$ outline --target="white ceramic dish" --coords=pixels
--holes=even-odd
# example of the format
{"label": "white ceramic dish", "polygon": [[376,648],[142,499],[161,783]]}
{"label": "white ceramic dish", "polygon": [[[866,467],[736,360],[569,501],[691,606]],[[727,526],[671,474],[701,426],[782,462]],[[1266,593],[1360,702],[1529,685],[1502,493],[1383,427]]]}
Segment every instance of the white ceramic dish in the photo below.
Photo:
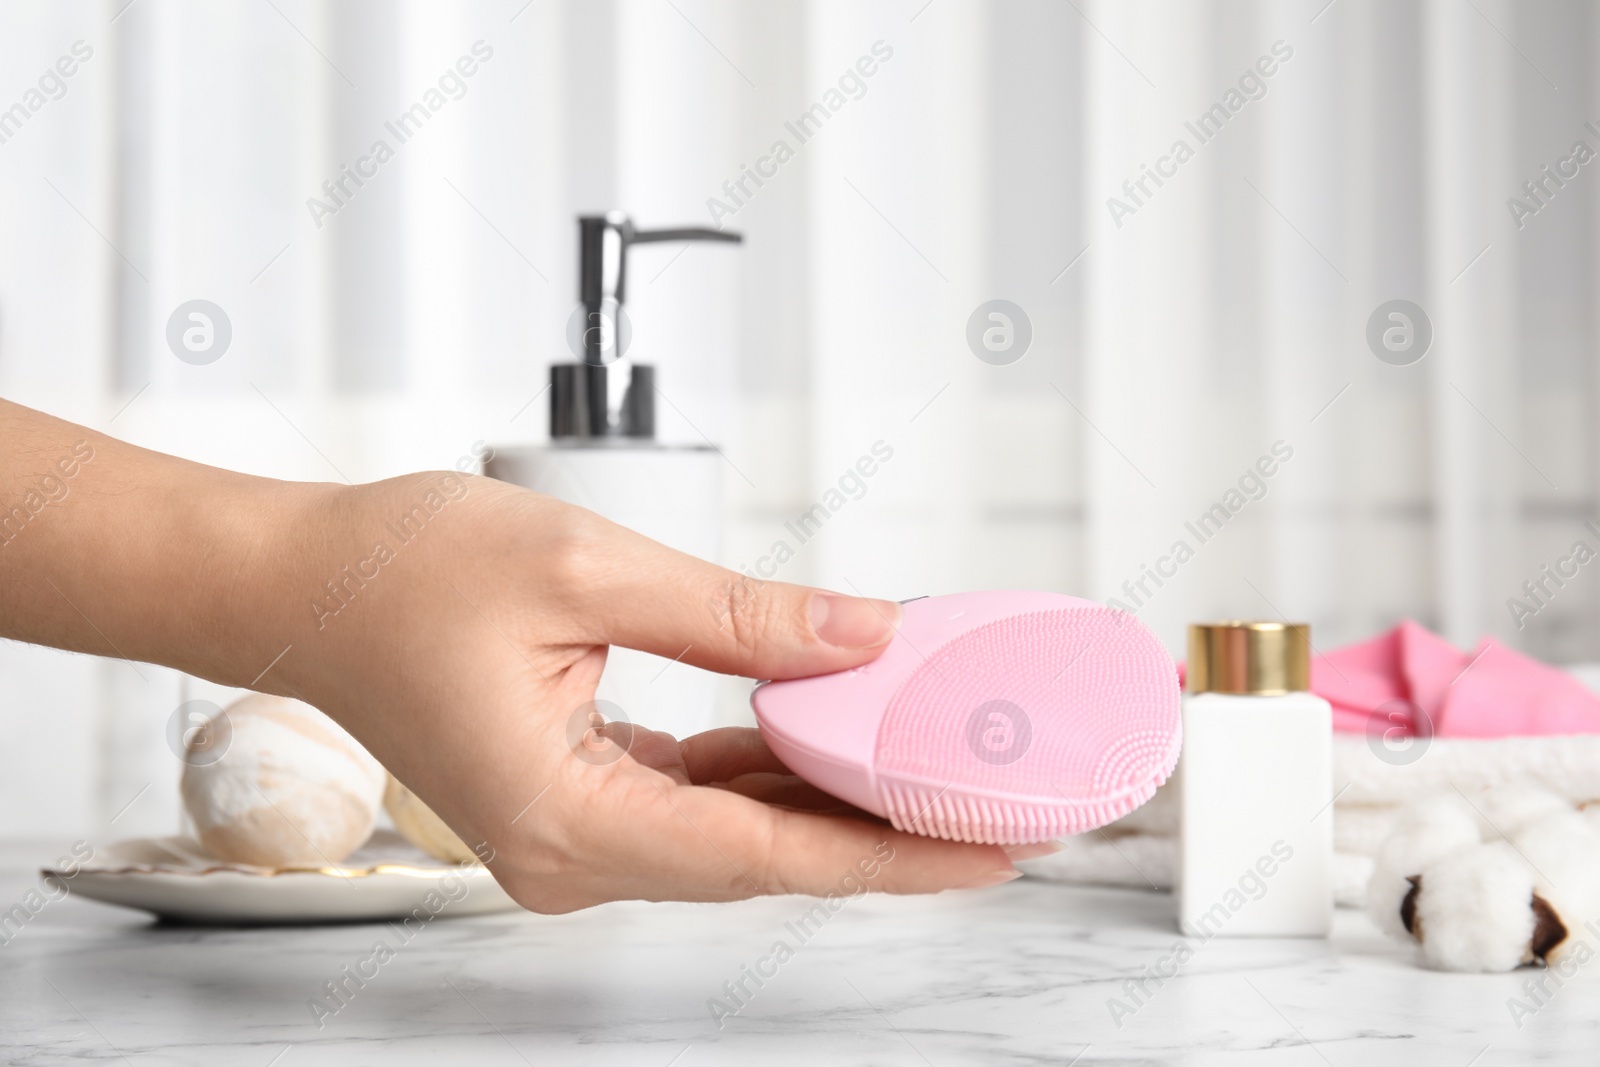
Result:
{"label": "white ceramic dish", "polygon": [[368,843],[340,864],[321,868],[266,868],[223,863],[207,855],[193,838],[132,839],[107,846],[75,873],[47,868],[40,873],[86,899],[147,911],[167,920],[214,924],[288,924],[380,921],[415,916],[418,920],[516,910],[517,906],[483,866],[459,866],[432,858],[391,831],[377,831]]}

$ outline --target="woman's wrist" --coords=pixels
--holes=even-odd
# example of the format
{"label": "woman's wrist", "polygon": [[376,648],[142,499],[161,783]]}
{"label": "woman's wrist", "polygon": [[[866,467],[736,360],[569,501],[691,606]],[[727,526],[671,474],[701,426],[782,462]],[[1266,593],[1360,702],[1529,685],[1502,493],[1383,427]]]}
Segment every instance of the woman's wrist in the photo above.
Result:
{"label": "woman's wrist", "polygon": [[[238,572],[239,591],[207,605],[206,614],[232,630],[233,671],[251,676],[231,683],[300,697],[318,706],[346,704],[414,666],[432,620],[454,607],[451,574],[461,581],[461,541],[456,535],[467,512],[466,498],[499,484],[449,471],[420,472],[364,485],[271,482],[245,487],[242,504],[217,537],[228,546]],[[383,678],[352,677],[350,663],[393,660]]]}
{"label": "woman's wrist", "polygon": [[172,599],[188,619],[173,619],[160,638],[172,651],[193,661],[182,669],[224,684],[273,692],[298,691],[310,661],[321,651],[309,639],[310,600],[316,579],[338,538],[337,519],[348,512],[359,487],[325,483],[305,483],[233,476],[198,494],[180,493],[173,507],[173,535],[185,539],[197,564],[189,596]]}

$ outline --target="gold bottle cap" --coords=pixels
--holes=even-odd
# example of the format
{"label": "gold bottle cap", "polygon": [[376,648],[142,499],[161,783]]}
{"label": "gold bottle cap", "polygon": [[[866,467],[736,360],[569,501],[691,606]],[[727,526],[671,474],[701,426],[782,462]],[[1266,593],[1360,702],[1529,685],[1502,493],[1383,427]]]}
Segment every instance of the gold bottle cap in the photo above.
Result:
{"label": "gold bottle cap", "polygon": [[1189,627],[1186,690],[1191,693],[1211,692],[1256,695],[1276,695],[1309,689],[1310,626],[1304,623],[1265,622],[1232,620],[1194,624]]}

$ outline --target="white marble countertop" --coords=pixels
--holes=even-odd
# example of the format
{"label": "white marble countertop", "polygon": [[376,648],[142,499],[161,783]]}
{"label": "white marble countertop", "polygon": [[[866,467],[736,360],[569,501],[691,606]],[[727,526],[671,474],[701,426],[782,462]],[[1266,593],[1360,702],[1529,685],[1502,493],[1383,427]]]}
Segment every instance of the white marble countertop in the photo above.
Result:
{"label": "white marble countertop", "polygon": [[[1107,1004],[1113,996],[1134,1007],[1122,983],[1169,955],[1176,941],[1167,897],[1138,891],[1078,889],[1026,879],[999,888],[923,898],[874,897],[849,901],[802,943],[788,928],[816,902],[794,896],[728,905],[612,905],[558,918],[521,914],[442,920],[424,929],[320,1027],[308,1004],[345,967],[368,955],[383,925],[287,929],[210,929],[155,925],[142,915],[71,897],[51,904],[0,948],[0,1043],[7,1063],[233,1064],[284,1067],[318,1064],[627,1064],[654,1067],[760,1063],[893,1064],[1304,1064],[1309,1065],[1594,1063],[1600,1043],[1600,998],[1574,981],[1518,1027],[1506,1005],[1538,971],[1480,977],[1424,972],[1357,913],[1341,913],[1332,941],[1211,941],[1118,1026]],[[707,1005],[782,938],[796,950],[738,1012],[719,1029]],[[51,851],[7,848],[0,857],[0,899],[7,907],[35,883],[29,868]]]}

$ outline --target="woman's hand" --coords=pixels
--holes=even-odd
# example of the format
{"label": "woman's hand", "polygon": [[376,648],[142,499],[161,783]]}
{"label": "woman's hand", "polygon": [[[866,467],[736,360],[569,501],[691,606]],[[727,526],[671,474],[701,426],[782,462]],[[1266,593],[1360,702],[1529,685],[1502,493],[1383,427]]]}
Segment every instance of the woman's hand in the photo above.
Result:
{"label": "woman's hand", "polygon": [[[586,718],[611,643],[729,673],[780,679],[834,671],[872,660],[893,636],[899,605],[749,579],[666,548],[581,509],[492,480],[435,472],[354,488],[312,489],[303,511],[296,565],[269,568],[270,588],[253,596],[301,599],[302,623],[282,640],[293,647],[267,678],[334,716],[477,849],[512,896],[535,911],[565,911],[617,898],[727,900],[767,893],[847,893],[860,884],[902,893],[991,884],[1015,875],[1004,850],[904,835],[802,784],[771,754],[755,730],[719,729],[681,741],[642,728],[608,727],[598,744]],[[648,725],[648,707],[630,715]]]}
{"label": "woman's hand", "polygon": [[[340,722],[485,857],[501,884],[526,907],[553,913],[622,898],[727,900],[765,893],[849,893],[861,885],[901,893],[990,884],[1015,876],[1005,850],[902,834],[803,785],[776,760],[754,730],[715,730],[683,741],[644,730],[610,739],[628,750],[594,752],[585,717],[611,644],[641,649],[710,669],[753,677],[788,678],[845,669],[876,657],[892,636],[899,606],[775,583],[758,583],[664,547],[585,511],[507,484],[444,471],[352,487],[255,479],[145,450],[0,400],[0,636],[79,651],[165,664],[220,683],[300,697]],[[630,716],[648,725],[649,708],[633,708]]]}

